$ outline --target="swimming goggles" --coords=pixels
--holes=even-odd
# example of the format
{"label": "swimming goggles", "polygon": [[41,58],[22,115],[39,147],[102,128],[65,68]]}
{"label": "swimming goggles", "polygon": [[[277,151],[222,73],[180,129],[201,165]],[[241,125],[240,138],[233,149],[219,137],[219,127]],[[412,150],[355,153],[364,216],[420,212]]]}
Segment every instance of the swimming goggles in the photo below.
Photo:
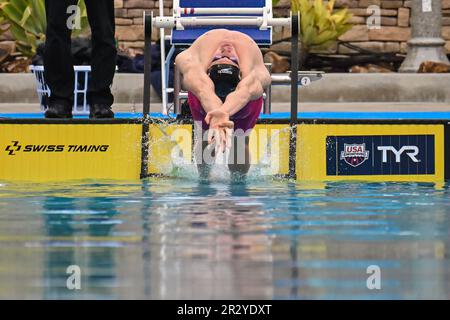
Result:
{"label": "swimming goggles", "polygon": [[219,60],[225,58],[231,61],[239,66],[239,63],[237,57],[230,57],[217,55],[216,57],[215,55],[212,62],[218,61]]}

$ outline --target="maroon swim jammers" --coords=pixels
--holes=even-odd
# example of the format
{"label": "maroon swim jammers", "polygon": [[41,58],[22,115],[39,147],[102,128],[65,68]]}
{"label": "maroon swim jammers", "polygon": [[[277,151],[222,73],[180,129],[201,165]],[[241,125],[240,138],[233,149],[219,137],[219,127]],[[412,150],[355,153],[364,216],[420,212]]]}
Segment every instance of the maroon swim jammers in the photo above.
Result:
{"label": "maroon swim jammers", "polygon": [[[242,129],[245,132],[255,126],[261,112],[263,104],[263,97],[260,97],[259,99],[251,101],[243,108],[235,114],[229,118],[234,122],[234,130]],[[207,130],[209,127],[204,120],[206,113],[201,104],[198,98],[193,94],[189,92],[188,95],[188,101],[190,108],[194,121],[201,121],[203,129]]]}

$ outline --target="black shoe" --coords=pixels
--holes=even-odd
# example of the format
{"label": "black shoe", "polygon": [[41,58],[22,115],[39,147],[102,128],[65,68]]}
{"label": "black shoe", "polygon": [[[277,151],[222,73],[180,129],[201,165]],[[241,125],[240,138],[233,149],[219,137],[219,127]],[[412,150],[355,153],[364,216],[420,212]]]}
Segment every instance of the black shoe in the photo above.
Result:
{"label": "black shoe", "polygon": [[52,105],[51,103],[45,113],[45,118],[52,119],[71,119],[73,118],[72,113],[72,109],[70,105],[63,104],[57,103],[53,103]]}
{"label": "black shoe", "polygon": [[114,112],[112,111],[110,106],[103,104],[93,104],[91,105],[90,106],[90,113],[89,118],[94,119],[110,119],[114,118]]}

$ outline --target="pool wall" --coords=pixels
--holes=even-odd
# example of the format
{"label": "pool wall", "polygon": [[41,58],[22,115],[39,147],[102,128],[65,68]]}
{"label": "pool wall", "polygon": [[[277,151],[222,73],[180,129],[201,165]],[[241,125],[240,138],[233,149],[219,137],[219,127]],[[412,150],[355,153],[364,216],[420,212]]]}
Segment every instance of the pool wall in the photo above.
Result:
{"label": "pool wall", "polygon": [[[261,169],[261,174],[287,177],[293,173],[298,180],[317,181],[343,181],[347,180],[439,182],[450,178],[450,143],[450,129],[446,120],[352,120],[300,119],[296,130],[292,130],[287,119],[262,119],[250,136],[252,163]],[[82,119],[52,121],[41,119],[0,119],[0,180],[11,181],[51,181],[93,179],[135,180],[151,175],[171,175],[178,166],[193,165],[193,150],[194,132],[192,124],[161,123],[144,126],[140,119],[119,119],[108,121],[93,121]],[[297,161],[288,161],[292,155]]]}

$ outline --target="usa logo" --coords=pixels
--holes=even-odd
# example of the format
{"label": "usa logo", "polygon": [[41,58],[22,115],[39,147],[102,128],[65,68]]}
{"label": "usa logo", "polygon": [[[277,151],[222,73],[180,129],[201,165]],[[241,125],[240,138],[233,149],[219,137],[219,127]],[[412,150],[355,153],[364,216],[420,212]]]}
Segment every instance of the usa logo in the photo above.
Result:
{"label": "usa logo", "polygon": [[344,151],[341,151],[340,158],[340,160],[344,160],[347,164],[353,167],[357,167],[364,163],[369,157],[369,151],[366,151],[366,147],[365,143],[361,144],[344,144]]}

